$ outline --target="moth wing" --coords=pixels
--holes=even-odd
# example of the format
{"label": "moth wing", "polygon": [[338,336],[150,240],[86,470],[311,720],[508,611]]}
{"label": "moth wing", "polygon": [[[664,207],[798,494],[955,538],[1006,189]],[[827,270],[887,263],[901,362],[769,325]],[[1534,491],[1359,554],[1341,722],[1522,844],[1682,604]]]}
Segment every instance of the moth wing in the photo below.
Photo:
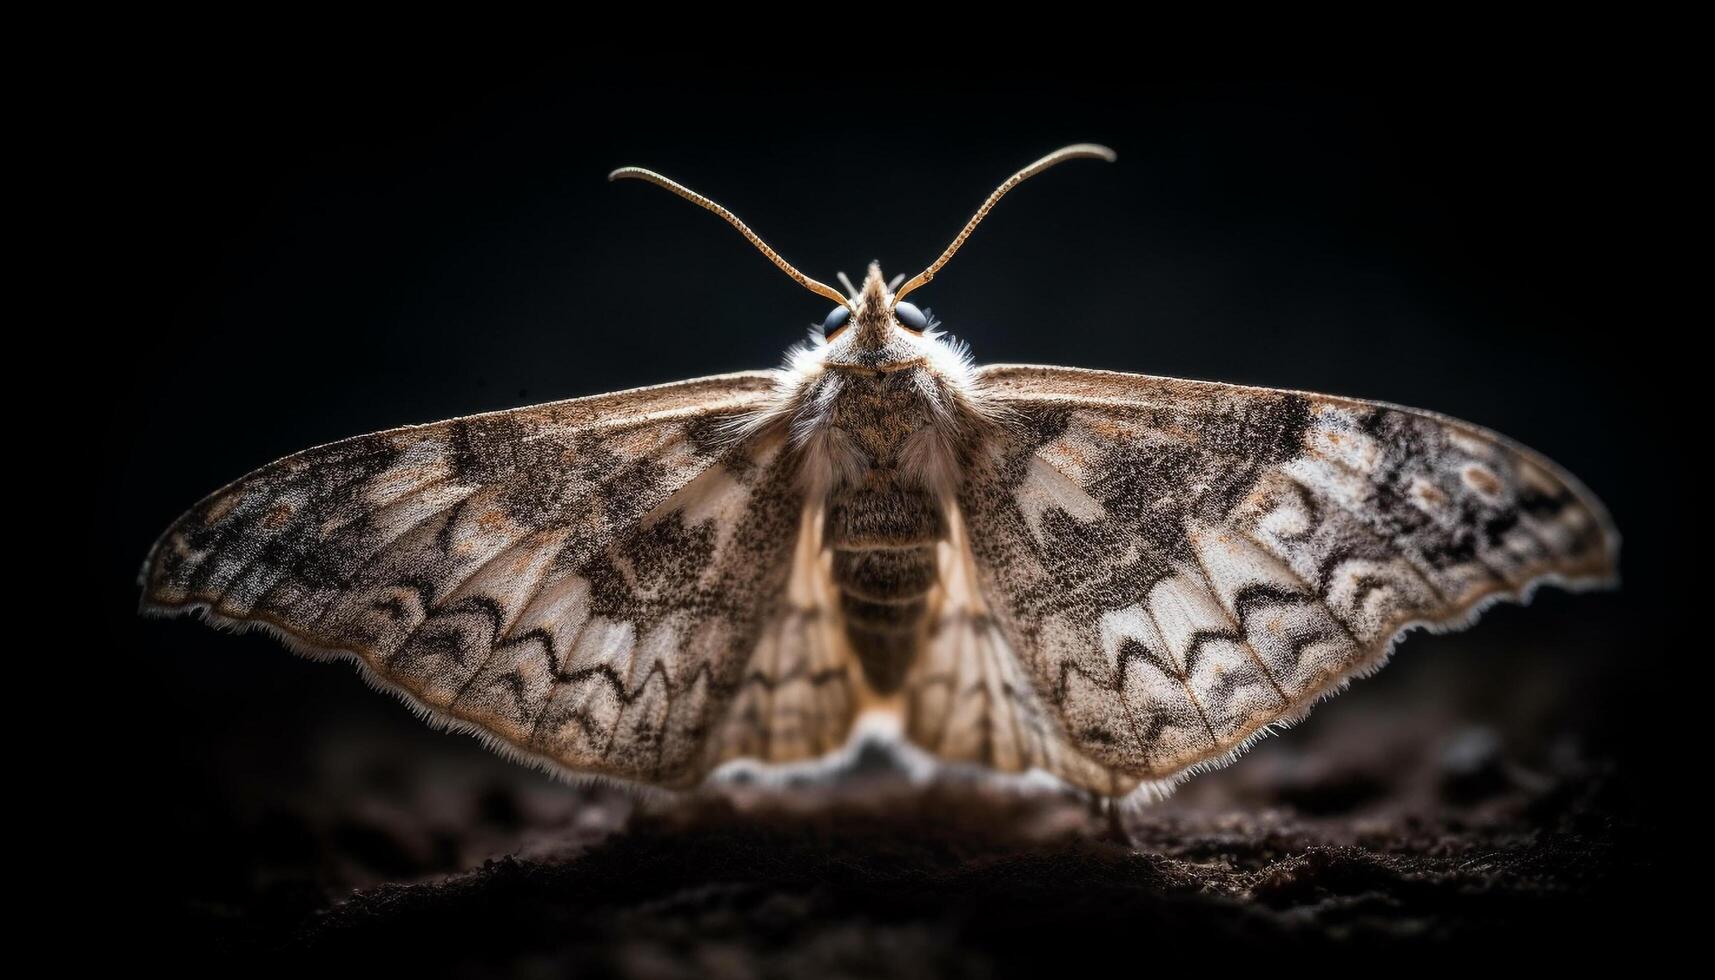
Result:
{"label": "moth wing", "polygon": [[503,752],[557,769],[665,785],[692,784],[712,765],[712,735],[723,726],[752,653],[781,624],[803,504],[781,435],[732,438],[732,422],[765,409],[777,395],[772,373],[721,376],[387,431],[317,447],[259,469],[206,499],[172,525],[154,547],[143,570],[144,612],[168,615],[198,610],[218,624],[265,627],[302,653],[353,659],[375,685],[392,690],[435,721],[476,733]]}
{"label": "moth wing", "polygon": [[949,538],[939,546],[940,576],[923,653],[913,665],[905,681],[905,737],[945,761],[973,765],[1005,773],[1020,773],[1039,768],[1078,785],[1123,793],[1108,770],[1087,756],[1067,735],[1010,642],[999,618],[982,594],[981,579],[962,516],[956,507],[949,517]]}
{"label": "moth wing", "polygon": [[753,759],[772,764],[784,764],[819,757],[844,745],[858,712],[859,697],[853,658],[841,631],[838,616],[838,594],[830,570],[830,554],[822,545],[824,514],[820,508],[804,507],[783,600],[761,632],[730,708],[707,747],[705,770],[735,759]]}
{"label": "moth wing", "polygon": [[1401,633],[1415,626],[1461,628],[1494,599],[1524,600],[1543,581],[1578,587],[1612,582],[1617,562],[1618,536],[1599,500],[1547,459],[1480,427],[1418,410],[1323,395],[1053,367],[995,366],[981,371],[982,388],[1009,423],[967,474],[959,498],[981,595],[1010,650],[1075,761],[1045,766],[1067,780],[1106,793],[1176,779],[1194,767],[1222,763],[1269,726],[1299,718],[1320,698],[1381,665]]}

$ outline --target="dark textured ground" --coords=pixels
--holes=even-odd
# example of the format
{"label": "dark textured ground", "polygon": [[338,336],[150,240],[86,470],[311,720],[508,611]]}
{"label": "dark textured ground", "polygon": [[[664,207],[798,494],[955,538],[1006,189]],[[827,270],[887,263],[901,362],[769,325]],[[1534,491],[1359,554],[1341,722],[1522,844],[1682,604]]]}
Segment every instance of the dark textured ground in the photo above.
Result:
{"label": "dark textured ground", "polygon": [[[873,768],[829,788],[777,792],[741,787],[642,805],[611,789],[567,787],[489,756],[468,739],[432,733],[336,668],[276,657],[271,685],[284,707],[258,714],[232,703],[220,745],[193,738],[180,761],[190,786],[169,812],[172,876],[163,934],[192,957],[297,969],[346,965],[375,956],[428,975],[506,972],[636,976],[983,976],[1029,974],[1077,959],[1389,948],[1439,953],[1497,941],[1537,957],[1575,953],[1584,938],[1632,936],[1658,894],[1648,886],[1661,856],[1640,808],[1639,788],[1600,709],[1614,688],[1541,656],[1506,654],[1505,645],[1529,634],[1530,611],[1513,610],[1486,636],[1414,639],[1391,671],[1323,707],[1305,726],[1261,745],[1235,767],[1191,781],[1174,799],[1128,815],[1131,848],[1112,843],[1082,800],[1050,793],[1006,792],[955,779],[914,786],[896,772]],[[269,656],[267,640],[217,637]]]}

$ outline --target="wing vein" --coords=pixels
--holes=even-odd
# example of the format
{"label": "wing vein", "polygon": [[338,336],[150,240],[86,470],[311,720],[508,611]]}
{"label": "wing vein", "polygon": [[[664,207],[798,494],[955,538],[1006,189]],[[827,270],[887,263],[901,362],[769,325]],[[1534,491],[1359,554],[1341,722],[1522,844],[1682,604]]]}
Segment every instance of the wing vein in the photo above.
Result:
{"label": "wing vein", "polygon": [[1190,550],[1208,592],[1216,605],[1233,628],[1239,644],[1269,682],[1283,705],[1288,704],[1288,698],[1280,685],[1250,642],[1247,630],[1241,622],[1227,606],[1215,584],[1199,549],[1193,546]]}

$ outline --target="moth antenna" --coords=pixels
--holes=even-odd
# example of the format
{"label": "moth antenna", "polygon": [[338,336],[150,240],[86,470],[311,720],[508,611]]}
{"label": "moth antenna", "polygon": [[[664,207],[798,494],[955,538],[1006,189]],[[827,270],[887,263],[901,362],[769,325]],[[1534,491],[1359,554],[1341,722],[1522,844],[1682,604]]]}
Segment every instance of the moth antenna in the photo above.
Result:
{"label": "moth antenna", "polygon": [[1063,147],[1037,160],[1018,171],[996,188],[983,203],[938,259],[894,293],[893,299],[895,304],[909,293],[931,281],[938,272],[953,256],[1001,198],[1020,183],[1062,162],[1074,159],[1099,159],[1114,163],[1118,155],[1110,148],[1096,144],[1081,143]]}
{"label": "moth antenna", "polygon": [[613,181],[623,179],[640,179],[669,190],[677,195],[718,215],[735,228],[773,263],[801,286],[842,306],[849,306],[850,300],[828,285],[808,277],[791,265],[728,209],[714,201],[658,173],[638,167],[623,167],[610,172],[608,180]]}
{"label": "moth antenna", "polygon": [[859,290],[853,284],[847,274],[842,271],[836,274],[838,279],[847,290],[851,299],[855,300],[859,295]]}

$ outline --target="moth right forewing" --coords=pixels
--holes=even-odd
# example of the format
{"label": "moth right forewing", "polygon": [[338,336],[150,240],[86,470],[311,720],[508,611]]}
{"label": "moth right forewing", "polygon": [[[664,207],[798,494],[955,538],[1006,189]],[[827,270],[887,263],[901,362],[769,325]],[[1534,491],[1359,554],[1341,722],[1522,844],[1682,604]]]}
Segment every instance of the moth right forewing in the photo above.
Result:
{"label": "moth right forewing", "polygon": [[1428,413],[1326,396],[1060,368],[995,367],[978,376],[983,396],[1015,417],[974,459],[960,493],[984,597],[1064,735],[1097,764],[1145,780],[1172,779],[1194,765],[1221,761],[1271,724],[1296,718],[1318,698],[1381,663],[1402,630],[1416,624],[1462,625],[1491,597],[1522,597],[1543,580],[1600,585],[1611,577],[1617,539],[1598,501],[1550,462],[1485,430]]}

